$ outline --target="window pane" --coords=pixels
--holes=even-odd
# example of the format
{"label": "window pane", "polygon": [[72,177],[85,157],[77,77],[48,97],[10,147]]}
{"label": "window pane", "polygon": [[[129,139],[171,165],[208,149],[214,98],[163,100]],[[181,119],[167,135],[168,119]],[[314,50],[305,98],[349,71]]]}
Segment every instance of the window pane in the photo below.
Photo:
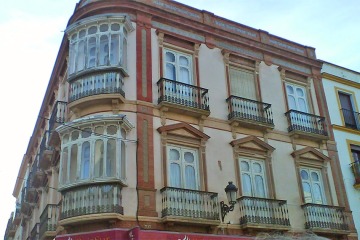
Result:
{"label": "window pane", "polygon": [[79,41],[78,45],[77,58],[77,62],[76,60],[77,65],[76,70],[79,71],[84,69],[85,63],[85,42],[86,41],[82,40],[80,41]]}
{"label": "window pane", "polygon": [[258,174],[257,176],[255,176],[256,192],[256,197],[264,197],[262,198],[266,197],[264,182],[264,181],[263,177],[259,176]]}
{"label": "window pane", "polygon": [[165,55],[166,62],[170,62],[174,63],[175,61],[175,55],[174,54],[170,52],[166,52],[166,57]]}
{"label": "window pane", "polygon": [[179,64],[180,66],[189,67],[189,61],[187,57],[181,56],[179,58]]}
{"label": "window pane", "polygon": [[111,26],[111,30],[114,31],[119,31],[120,29],[120,25],[118,24],[112,24]]}
{"label": "window pane", "polygon": [[299,109],[298,110],[303,112],[307,112],[307,107],[306,103],[304,99],[298,99],[299,107]]}
{"label": "window pane", "polygon": [[107,35],[103,35],[100,37],[100,41],[99,58],[99,65],[106,65],[108,64],[109,56],[109,42],[108,37]]}
{"label": "window pane", "polygon": [[244,171],[249,172],[249,166],[248,162],[245,161],[241,161],[241,171]]}
{"label": "window pane", "polygon": [[194,156],[192,152],[185,152],[184,157],[185,161],[188,163],[194,163]]}
{"label": "window pane", "polygon": [[123,38],[123,42],[122,57],[122,65],[126,70],[127,68],[127,42],[126,38]]}
{"label": "window pane", "polygon": [[313,187],[313,197],[314,203],[319,204],[323,204],[322,193],[321,188],[319,184],[314,184]]}
{"label": "window pane", "polygon": [[96,38],[94,37],[90,37],[88,41],[88,68],[94,67],[96,64]]}
{"label": "window pane", "polygon": [[90,144],[89,142],[85,142],[82,144],[81,157],[81,164],[80,168],[81,172],[80,177],[82,179],[88,179],[90,175]]}
{"label": "window pane", "polygon": [[76,43],[72,43],[70,44],[69,55],[69,73],[71,74],[75,72],[75,64],[76,60],[75,62],[76,54]]}
{"label": "window pane", "polygon": [[78,139],[79,135],[79,132],[78,131],[74,131],[73,133],[72,131],[71,138],[72,142],[73,141]]}
{"label": "window pane", "polygon": [[61,183],[66,183],[68,178],[67,177],[68,171],[67,173],[68,165],[68,149],[69,148],[65,147],[62,152],[61,169]]}
{"label": "window pane", "polygon": [[242,185],[243,195],[246,196],[252,196],[252,188],[251,179],[250,175],[246,174],[242,174]]}
{"label": "window pane", "polygon": [[309,178],[308,172],[305,170],[301,170],[301,178],[304,180],[308,180]]}
{"label": "window pane", "polygon": [[167,63],[166,65],[165,78],[172,80],[176,80],[176,72],[175,65],[171,64],[172,63]]}
{"label": "window pane", "polygon": [[88,34],[93,34],[97,32],[97,26],[93,26],[88,29]]}
{"label": "window pane", "polygon": [[73,146],[72,144],[71,150],[70,167],[70,181],[71,183],[75,182],[77,173],[77,162],[78,148],[76,144],[74,144]]}
{"label": "window pane", "polygon": [[289,108],[290,109],[297,110],[296,101],[295,103],[295,98],[292,96],[288,96]]}
{"label": "window pane", "polygon": [[312,197],[310,184],[306,182],[303,182],[302,185],[303,185],[304,197],[306,199],[304,199],[306,203],[312,203]]}
{"label": "window pane", "polygon": [[84,129],[83,129],[81,133],[82,137],[82,138],[86,138],[90,137],[92,132],[91,128],[86,128]]}
{"label": "window pane", "polygon": [[315,172],[311,172],[311,175],[312,181],[317,181],[318,182],[319,181],[319,177],[317,173]]}
{"label": "window pane", "polygon": [[106,175],[109,177],[115,177],[116,169],[116,141],[112,139],[111,139],[107,141],[107,145],[106,168]]}
{"label": "window pane", "polygon": [[120,46],[119,41],[120,35],[118,34],[112,34],[111,36],[111,40],[110,63],[112,65],[118,65],[120,62],[119,56],[120,50]]}
{"label": "window pane", "polygon": [[181,83],[191,84],[191,82],[190,73],[188,68],[185,68],[181,67],[180,70],[180,75],[178,81],[183,82]]}
{"label": "window pane", "polygon": [[298,97],[304,97],[304,91],[300,88],[296,88],[296,92]]}
{"label": "window pane", "polygon": [[176,187],[180,188],[181,186],[181,182],[180,167],[179,165],[175,163],[171,163],[170,166],[170,186],[172,187]]}
{"label": "window pane", "polygon": [[94,169],[94,176],[97,177],[101,177],[103,174],[103,170],[104,160],[103,162],[104,156],[104,144],[103,140],[97,140],[95,144]]}
{"label": "window pane", "polygon": [[288,85],[286,86],[287,92],[287,93],[293,95],[294,93],[293,87]]}
{"label": "window pane", "polygon": [[107,129],[107,134],[111,135],[115,135],[117,132],[117,127],[112,125],[113,126],[108,126]]}
{"label": "window pane", "polygon": [[174,149],[171,149],[170,152],[169,160],[174,161],[178,161],[180,159],[180,155],[178,150]]}
{"label": "window pane", "polygon": [[125,167],[126,157],[125,142],[123,141],[121,141],[121,160],[120,158],[121,164],[121,176],[119,177],[124,178],[125,178]]}
{"label": "window pane", "polygon": [[258,163],[253,163],[253,172],[256,173],[261,173],[262,172],[262,168],[260,164]]}
{"label": "window pane", "polygon": [[185,182],[186,180],[185,187],[187,189],[191,189],[196,190],[197,188],[196,183],[196,179],[194,167],[187,165],[185,169]]}
{"label": "window pane", "polygon": [[104,32],[108,31],[108,24],[104,24],[100,25],[100,32]]}

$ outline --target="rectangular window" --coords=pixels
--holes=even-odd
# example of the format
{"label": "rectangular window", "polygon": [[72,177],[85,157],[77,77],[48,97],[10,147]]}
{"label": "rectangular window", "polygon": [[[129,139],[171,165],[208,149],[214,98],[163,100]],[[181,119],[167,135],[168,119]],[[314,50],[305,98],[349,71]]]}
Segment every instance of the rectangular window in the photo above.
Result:
{"label": "rectangular window", "polygon": [[351,149],[351,151],[354,163],[355,162],[360,162],[360,146],[352,145],[350,145]]}
{"label": "rectangular window", "polygon": [[231,93],[229,94],[236,96],[253,100],[257,100],[256,94],[255,79],[255,75],[253,71],[251,71],[243,69],[231,67],[229,68],[230,82],[230,89]]}
{"label": "rectangular window", "polygon": [[240,158],[239,161],[241,179],[242,191],[242,195],[245,196],[257,197],[266,198],[267,196],[266,179],[264,161],[242,158]]}
{"label": "rectangular window", "polygon": [[286,85],[286,91],[287,95],[288,103],[289,110],[295,110],[306,113],[309,113],[308,106],[307,102],[306,91],[304,87],[288,83]]}
{"label": "rectangular window", "polygon": [[168,173],[168,178],[169,186],[172,187],[187,189],[196,190],[200,189],[199,179],[198,156],[198,150],[179,146],[168,145],[167,148]]}
{"label": "rectangular window", "polygon": [[342,92],[338,92],[339,100],[340,100],[341,108],[343,114],[344,122],[346,127],[354,128],[358,127],[356,125],[356,121],[355,114],[352,101],[352,96],[349,94],[344,93]]}
{"label": "rectangular window", "polygon": [[193,85],[192,72],[192,59],[191,55],[167,49],[164,49],[164,77],[168,79],[176,81],[187,84]]}
{"label": "rectangular window", "polygon": [[323,184],[322,177],[321,173],[319,169],[305,168],[301,168],[300,171],[300,175],[302,183],[303,195],[304,193],[304,199],[305,203],[326,204],[326,203]]}

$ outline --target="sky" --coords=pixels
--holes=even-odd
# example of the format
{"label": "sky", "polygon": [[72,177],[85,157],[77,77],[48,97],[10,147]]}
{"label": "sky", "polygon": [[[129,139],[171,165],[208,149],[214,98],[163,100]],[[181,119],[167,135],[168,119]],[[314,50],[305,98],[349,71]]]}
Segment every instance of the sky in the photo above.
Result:
{"label": "sky", "polygon": [[[57,56],[64,30],[78,0],[14,0],[8,1],[2,0],[0,10],[0,78],[1,84],[0,107],[2,111],[0,119],[1,132],[0,147],[2,166],[0,170],[0,192],[2,196],[0,200],[0,237],[5,233],[6,225],[11,213],[15,208],[15,199],[12,194],[20,165],[34,127],[51,73]],[[182,3],[211,12],[217,15],[269,33],[304,45],[316,48],[317,58],[360,72],[360,2],[356,0],[300,0],[296,1],[280,0],[178,0]]]}

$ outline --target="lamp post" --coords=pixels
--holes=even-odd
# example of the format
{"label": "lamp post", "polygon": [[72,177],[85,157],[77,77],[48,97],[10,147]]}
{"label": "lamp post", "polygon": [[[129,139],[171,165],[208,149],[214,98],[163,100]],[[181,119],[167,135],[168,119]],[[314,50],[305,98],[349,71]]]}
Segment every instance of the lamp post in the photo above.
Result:
{"label": "lamp post", "polygon": [[225,204],[224,201],[221,201],[220,204],[222,220],[223,223],[224,221],[224,219],[227,213],[234,210],[234,205],[236,204],[237,192],[238,188],[234,185],[232,181],[229,181],[227,186],[226,186],[225,190],[229,204],[230,205]]}

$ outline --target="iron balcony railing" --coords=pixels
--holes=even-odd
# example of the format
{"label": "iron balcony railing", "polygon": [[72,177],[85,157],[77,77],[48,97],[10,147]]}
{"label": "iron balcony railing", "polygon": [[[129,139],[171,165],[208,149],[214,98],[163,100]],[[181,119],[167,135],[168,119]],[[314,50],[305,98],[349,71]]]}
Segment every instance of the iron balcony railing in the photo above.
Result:
{"label": "iron balcony railing", "polygon": [[171,216],[178,216],[194,218],[198,218],[210,220],[219,220],[219,206],[218,195],[217,193],[200,191],[185,189],[170,187],[165,187],[160,190],[162,197],[162,217]]}
{"label": "iron balcony railing", "polygon": [[287,116],[287,117],[289,125],[288,130],[290,132],[294,131],[298,131],[306,133],[310,133],[315,134],[327,136],[328,134],[326,128],[326,124],[325,119],[326,118],[315,115],[298,111],[296,110],[290,110],[284,114]]}
{"label": "iron balcony railing", "polygon": [[67,102],[61,101],[57,101],[54,106],[49,121],[49,130],[50,132],[54,131],[57,126],[59,126],[56,124],[61,124],[65,122],[67,115]]}
{"label": "iron balcony railing", "polygon": [[273,125],[273,117],[271,108],[271,104],[256,101],[232,95],[226,99],[228,106],[229,111],[228,118],[230,120],[235,118],[240,119],[248,120],[269,125]]}
{"label": "iron balcony railing", "polygon": [[43,186],[44,182],[43,182],[46,176],[45,172],[44,171],[40,166],[40,156],[38,153],[35,158],[34,162],[32,166],[31,171],[33,173],[32,176],[33,179],[31,180],[33,187],[38,188],[42,186]]}
{"label": "iron balcony railing", "polygon": [[30,236],[30,240],[39,240],[39,223],[36,223],[32,230],[31,231]]}
{"label": "iron balcony railing", "polygon": [[341,109],[343,116],[345,124],[346,127],[355,129],[360,130],[360,113],[346,109]]}
{"label": "iron balcony railing", "polygon": [[303,205],[302,206],[305,216],[305,229],[319,229],[338,230],[342,230],[344,231],[349,230],[348,220],[343,207],[332,206],[317,204],[308,203]]}
{"label": "iron balcony railing", "polygon": [[29,203],[26,199],[26,194],[27,196],[28,189],[27,187],[23,187],[21,194],[21,202],[20,206],[21,206],[20,210],[24,215],[29,216],[31,212],[31,208]]}
{"label": "iron balcony railing", "polygon": [[40,217],[40,222],[39,233],[40,239],[43,237],[46,232],[52,232],[56,231],[57,225],[58,220],[59,222],[60,209],[59,205],[55,204],[48,204],[45,208]]}
{"label": "iron balcony railing", "polygon": [[119,94],[125,97],[125,93],[123,90],[123,77],[119,72],[111,71],[109,72],[95,73],[81,77],[80,79],[75,80],[70,83],[70,94],[69,98],[70,102],[86,97],[101,94]]}
{"label": "iron balcony railing", "polygon": [[360,184],[360,162],[358,161],[354,161],[356,162],[351,163],[351,167],[355,178],[355,183],[353,184]]}
{"label": "iron balcony railing", "polygon": [[14,213],[13,223],[16,225],[18,225],[20,223],[21,219],[21,203],[16,203],[16,209]]}
{"label": "iron balcony railing", "polygon": [[45,170],[46,170],[50,167],[51,161],[49,158],[50,157],[46,154],[52,154],[52,152],[54,149],[54,147],[49,145],[50,135],[51,134],[50,130],[46,130],[43,135],[42,138],[40,145],[39,154],[39,167]]}
{"label": "iron balcony railing", "polygon": [[9,239],[13,237],[14,237],[16,230],[16,226],[13,222],[14,214],[14,212],[12,212],[9,219],[8,220],[7,226],[5,232],[5,239]]}
{"label": "iron balcony railing", "polygon": [[203,88],[180,82],[164,78],[162,78],[157,82],[158,88],[158,95],[159,93],[158,103],[165,102],[184,106],[209,111],[209,100],[208,89]]}
{"label": "iron balcony railing", "polygon": [[285,227],[290,227],[290,223],[288,209],[286,200],[279,200],[262,198],[243,196],[238,199],[240,210],[240,225],[247,224],[252,224],[265,225],[263,224]]}
{"label": "iron balcony railing", "polygon": [[105,184],[101,185],[94,185],[81,187],[68,190],[66,192],[62,192],[63,198],[62,202],[62,206],[60,215],[60,219],[64,219],[83,215],[105,213],[114,213],[123,214],[122,200],[121,191],[121,186],[117,184]]}

